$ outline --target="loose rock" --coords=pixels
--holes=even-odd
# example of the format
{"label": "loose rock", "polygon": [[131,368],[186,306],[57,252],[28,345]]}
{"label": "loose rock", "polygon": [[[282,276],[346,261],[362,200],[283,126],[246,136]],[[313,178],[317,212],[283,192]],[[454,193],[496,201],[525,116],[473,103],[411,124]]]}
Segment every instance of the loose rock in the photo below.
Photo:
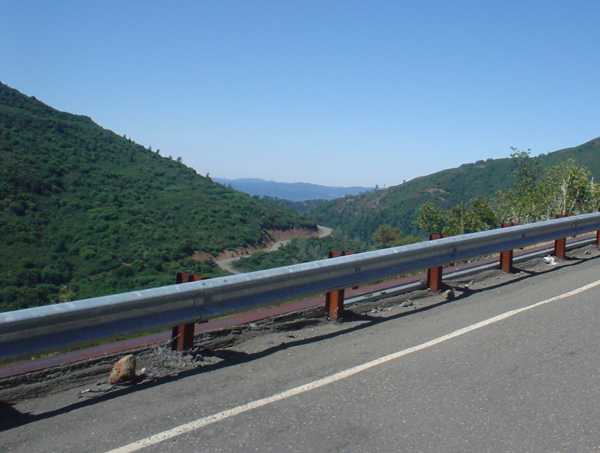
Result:
{"label": "loose rock", "polygon": [[449,289],[445,291],[444,291],[442,295],[447,300],[451,300],[455,298],[455,293],[453,289]]}
{"label": "loose rock", "polygon": [[135,379],[136,375],[136,361],[134,356],[130,354],[123,357],[115,363],[113,367],[109,376],[109,383],[112,385],[125,382],[131,381]]}

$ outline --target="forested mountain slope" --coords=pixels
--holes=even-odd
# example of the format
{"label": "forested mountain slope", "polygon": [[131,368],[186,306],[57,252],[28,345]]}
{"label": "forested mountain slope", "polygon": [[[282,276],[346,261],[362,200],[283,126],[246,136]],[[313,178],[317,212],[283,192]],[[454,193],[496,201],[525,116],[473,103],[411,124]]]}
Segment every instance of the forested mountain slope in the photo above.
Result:
{"label": "forested mountain slope", "polygon": [[[380,224],[388,224],[399,228],[406,233],[417,233],[415,219],[420,206],[427,201],[432,201],[445,208],[480,197],[492,197],[497,191],[509,188],[513,182],[513,161],[509,158],[484,160],[413,179],[400,185],[356,196],[315,204],[308,210],[308,214],[317,221],[357,239],[368,240]],[[544,168],[571,159],[588,168],[596,179],[600,178],[600,139],[594,139],[582,145],[539,156],[534,158]]]}
{"label": "forested mountain slope", "polygon": [[77,298],[173,282],[175,270],[188,270],[210,275],[218,271],[210,264],[190,259],[194,252],[206,252],[198,257],[242,246],[259,244],[266,238],[267,230],[315,226],[293,211],[273,202],[257,199],[212,182],[179,162],[160,155],[97,125],[88,117],[61,112],[0,83],[0,272],[0,311]]}

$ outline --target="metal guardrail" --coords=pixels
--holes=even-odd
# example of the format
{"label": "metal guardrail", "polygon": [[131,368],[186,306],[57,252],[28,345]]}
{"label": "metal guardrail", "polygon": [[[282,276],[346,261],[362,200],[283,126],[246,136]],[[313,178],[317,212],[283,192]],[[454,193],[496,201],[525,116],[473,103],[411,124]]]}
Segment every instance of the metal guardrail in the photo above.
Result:
{"label": "metal guardrail", "polygon": [[[371,302],[427,288],[427,282],[422,280],[420,281],[414,281],[396,286],[391,286],[381,290],[377,290],[345,299],[344,304],[346,306],[368,302]],[[487,271],[500,268],[498,261],[494,261],[458,269],[448,272],[444,272],[444,280],[461,279]],[[545,248],[524,253],[514,257],[513,263],[523,262],[535,258],[546,256],[554,252],[554,247],[547,247]],[[577,240],[570,243],[566,246],[567,251],[598,243],[597,238],[586,238],[588,239]]]}
{"label": "metal guardrail", "polygon": [[455,261],[575,235],[600,229],[600,212],[457,236],[436,240],[260,271],[81,300],[9,312],[0,313],[0,358],[64,347],[70,344],[161,328],[196,320],[207,320],[330,290],[371,282],[399,274],[442,265]]}

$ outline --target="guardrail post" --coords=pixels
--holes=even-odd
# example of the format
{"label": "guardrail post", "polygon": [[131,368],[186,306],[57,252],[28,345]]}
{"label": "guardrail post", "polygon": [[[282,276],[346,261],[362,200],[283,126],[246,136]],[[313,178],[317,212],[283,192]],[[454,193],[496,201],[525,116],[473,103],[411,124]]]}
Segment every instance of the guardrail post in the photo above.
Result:
{"label": "guardrail post", "polygon": [[[172,327],[171,344],[171,349],[181,352],[191,349],[193,346],[195,323],[185,323]],[[200,275],[192,274],[185,272],[178,272],[176,275],[176,284],[201,280],[205,278]]]}
{"label": "guardrail post", "polygon": [[559,238],[561,239],[556,239],[554,243],[554,256],[555,256],[560,259],[566,259],[566,238]]}
{"label": "guardrail post", "polygon": [[[512,273],[514,269],[513,268],[513,250],[500,251],[500,267],[503,272],[508,273]],[[500,228],[504,228],[514,226],[514,223],[510,222],[506,223],[502,223]]]}
{"label": "guardrail post", "polygon": [[[554,241],[554,256],[555,256],[560,259],[566,259],[566,238],[559,238]],[[564,212],[557,216],[557,218],[561,218],[569,216],[568,215],[568,214]]]}
{"label": "guardrail post", "polygon": [[[442,282],[443,266],[438,266],[427,269],[427,287],[431,289],[432,292],[440,292],[442,288]],[[434,240],[443,238],[443,234],[439,233],[431,233],[429,239]]]}
{"label": "guardrail post", "polygon": [[[326,298],[325,302],[326,312],[329,319],[335,321],[341,320],[344,310],[344,305],[345,289],[336,289],[326,293]],[[329,258],[332,258],[340,256],[343,256],[347,253],[343,251],[329,251]]]}

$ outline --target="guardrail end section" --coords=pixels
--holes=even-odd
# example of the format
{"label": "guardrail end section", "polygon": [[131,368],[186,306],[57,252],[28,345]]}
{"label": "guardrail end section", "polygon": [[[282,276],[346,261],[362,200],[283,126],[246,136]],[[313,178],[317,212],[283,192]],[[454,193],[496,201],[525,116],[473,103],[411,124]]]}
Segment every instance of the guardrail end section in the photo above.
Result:
{"label": "guardrail end section", "polygon": [[[325,303],[326,313],[329,319],[333,321],[339,321],[343,318],[344,308],[345,289],[335,289],[337,290],[327,291],[326,296]],[[329,251],[329,258],[332,258],[346,255],[346,252],[342,251]]]}
{"label": "guardrail end section", "polygon": [[[191,349],[193,345],[195,327],[195,323],[185,323],[172,327],[171,344],[171,349],[181,352]],[[183,283],[201,280],[206,278],[200,275],[187,273],[188,272],[178,272],[176,275],[176,283]]]}

